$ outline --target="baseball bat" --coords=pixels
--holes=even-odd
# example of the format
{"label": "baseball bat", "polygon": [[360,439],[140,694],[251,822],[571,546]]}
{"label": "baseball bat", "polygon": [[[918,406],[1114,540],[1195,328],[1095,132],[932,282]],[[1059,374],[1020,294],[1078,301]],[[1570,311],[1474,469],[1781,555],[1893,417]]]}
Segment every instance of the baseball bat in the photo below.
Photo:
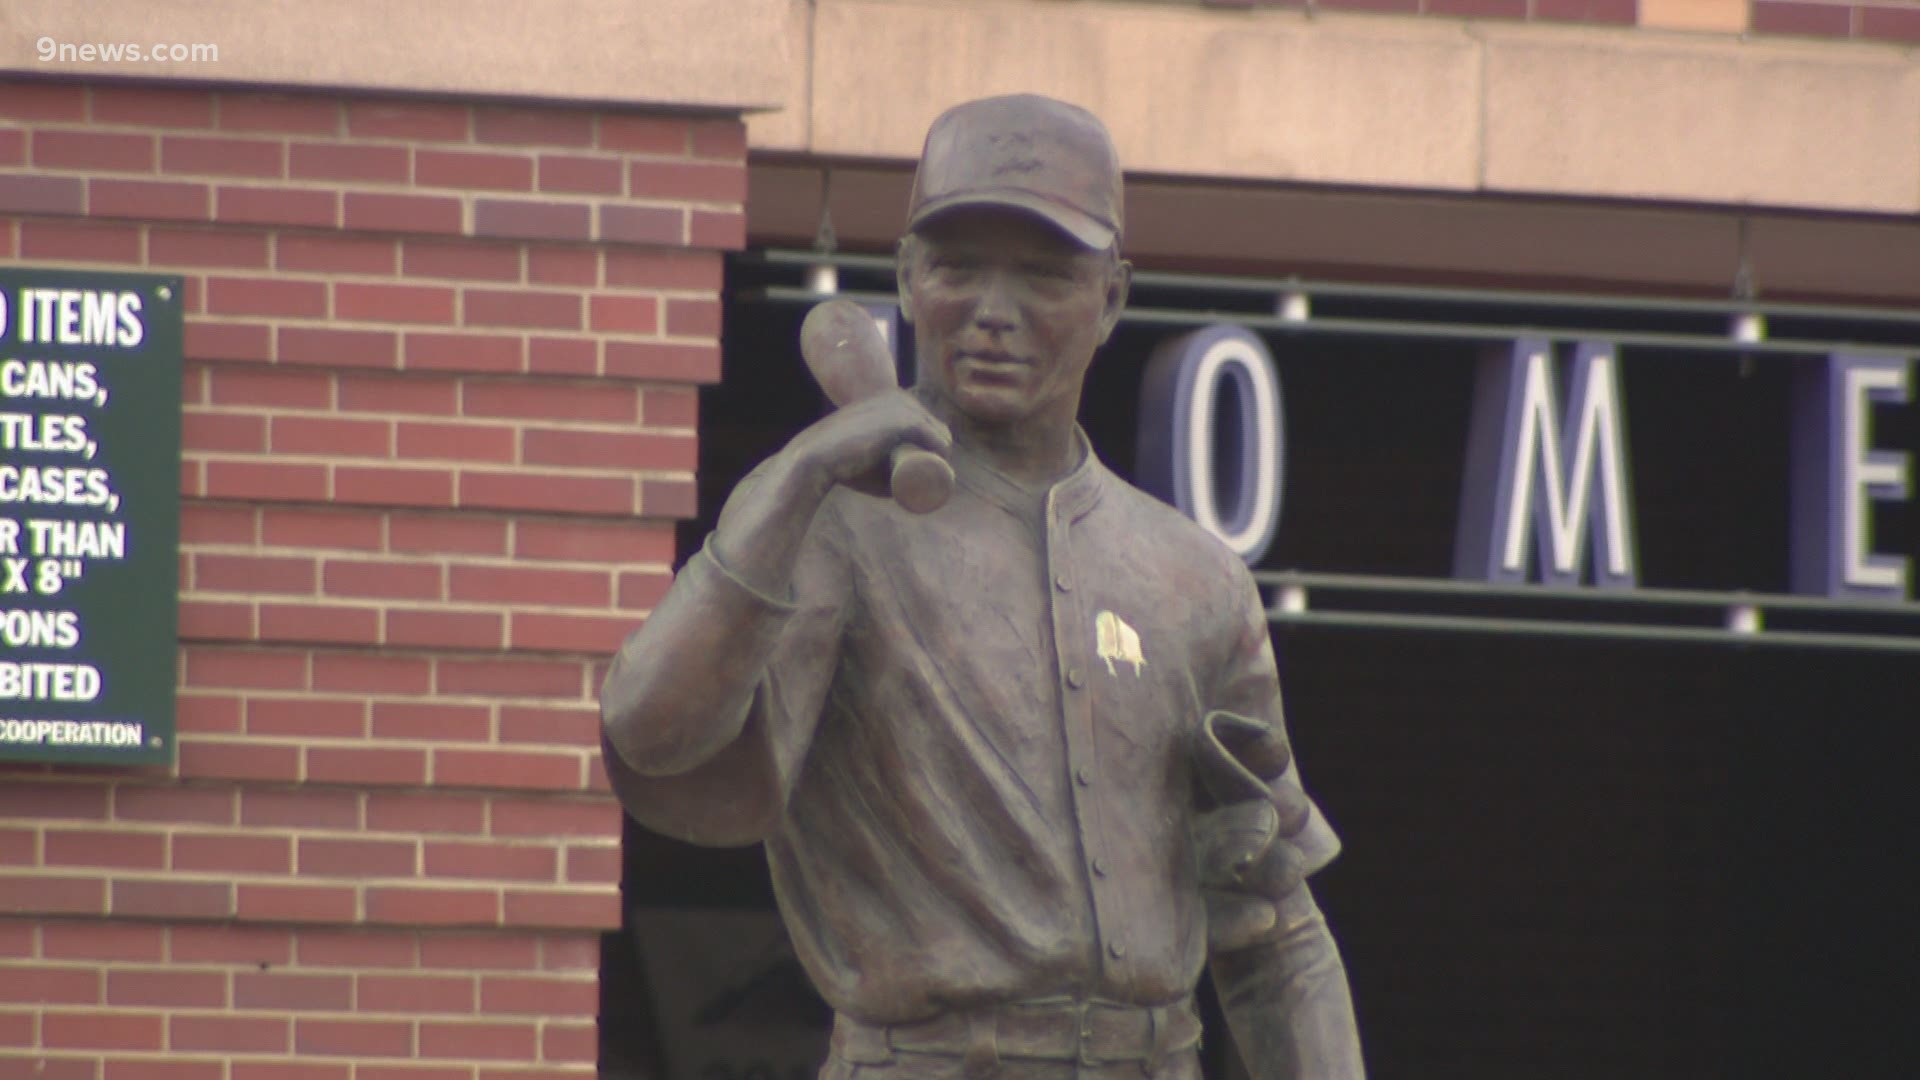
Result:
{"label": "baseball bat", "polygon": [[[899,387],[893,359],[870,313],[849,299],[831,299],[817,305],[807,314],[801,329],[801,351],[806,364],[835,407],[844,407]],[[890,466],[890,494],[904,508],[916,514],[930,513],[948,502],[955,478],[949,462],[921,447],[905,443],[893,449]]]}

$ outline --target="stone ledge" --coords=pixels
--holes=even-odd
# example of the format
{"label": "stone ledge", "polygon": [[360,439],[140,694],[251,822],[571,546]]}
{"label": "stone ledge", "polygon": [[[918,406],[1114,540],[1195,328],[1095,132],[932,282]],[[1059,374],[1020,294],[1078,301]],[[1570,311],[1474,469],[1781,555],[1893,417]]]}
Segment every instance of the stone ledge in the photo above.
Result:
{"label": "stone ledge", "polygon": [[789,0],[786,31],[793,57],[785,95],[796,105],[748,119],[753,149],[892,163],[911,161],[931,116],[951,101],[1019,89],[1049,93],[1089,106],[1108,120],[1130,171],[1172,178],[1296,182],[1408,191],[1479,192],[1901,214],[1920,210],[1920,58],[1890,45],[1723,38],[1636,28],[1519,25],[1485,21],[1038,0]]}
{"label": "stone ledge", "polygon": [[[332,0],[325,4],[239,0],[10,0],[0,24],[0,71],[57,77],[109,77],[600,103],[665,105],[735,111],[781,105],[790,58],[783,0],[727,0],[724,19],[705,0],[570,0],[566,3],[501,0]],[[37,43],[44,38],[64,44],[209,44],[218,47],[218,60],[196,62],[40,61]]]}

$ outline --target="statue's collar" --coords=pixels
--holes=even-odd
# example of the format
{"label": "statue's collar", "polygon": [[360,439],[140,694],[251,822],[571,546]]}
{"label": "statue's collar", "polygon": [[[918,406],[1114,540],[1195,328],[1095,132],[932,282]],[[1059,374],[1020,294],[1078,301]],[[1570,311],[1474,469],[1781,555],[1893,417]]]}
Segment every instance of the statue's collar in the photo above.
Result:
{"label": "statue's collar", "polygon": [[1073,520],[1085,514],[1098,501],[1106,471],[1099,461],[1084,430],[1076,424],[1073,430],[1074,446],[1078,456],[1077,464],[1069,473],[1048,487],[1034,487],[1020,483],[996,469],[985,455],[959,442],[954,443],[951,458],[957,481],[976,493],[1024,519],[1037,519],[1048,510],[1066,520]]}

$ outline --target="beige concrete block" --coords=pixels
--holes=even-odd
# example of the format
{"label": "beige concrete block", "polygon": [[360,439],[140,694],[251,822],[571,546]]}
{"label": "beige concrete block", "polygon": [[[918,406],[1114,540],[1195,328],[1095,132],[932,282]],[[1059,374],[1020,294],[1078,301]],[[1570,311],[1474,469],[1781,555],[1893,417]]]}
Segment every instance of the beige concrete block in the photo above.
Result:
{"label": "beige concrete block", "polygon": [[1639,22],[1642,27],[1707,32],[1740,33],[1747,29],[1750,4],[1751,0],[1639,0]]}
{"label": "beige concrete block", "polygon": [[[52,75],[172,78],[276,85],[740,108],[775,108],[788,91],[787,0],[726,0],[724,16],[710,0],[263,0],[8,0],[0,8],[0,70]],[[43,38],[57,43],[210,44],[218,49],[217,61],[192,63],[115,60],[43,62],[37,45]]]}
{"label": "beige concrete block", "polygon": [[[1487,27],[1486,187],[1498,190],[1909,213],[1920,207],[1920,69],[1904,50],[1849,44],[1695,41],[1625,32],[1574,33]],[[1621,38],[1642,35],[1627,48]]]}
{"label": "beige concrete block", "polygon": [[751,114],[747,118],[748,145],[755,150],[801,151],[808,146],[811,123],[812,38],[814,4],[811,0],[786,0],[785,25],[787,52],[783,105],[779,108]]}
{"label": "beige concrete block", "polygon": [[820,0],[815,11],[811,148],[815,153],[905,159],[917,156],[926,127],[941,108],[995,92],[1036,91],[1083,104],[1109,123],[1127,168],[1136,172],[1464,189],[1476,176],[1479,67],[1475,44],[1459,22],[1304,16],[1294,12],[1228,11],[1147,5],[875,0]]}

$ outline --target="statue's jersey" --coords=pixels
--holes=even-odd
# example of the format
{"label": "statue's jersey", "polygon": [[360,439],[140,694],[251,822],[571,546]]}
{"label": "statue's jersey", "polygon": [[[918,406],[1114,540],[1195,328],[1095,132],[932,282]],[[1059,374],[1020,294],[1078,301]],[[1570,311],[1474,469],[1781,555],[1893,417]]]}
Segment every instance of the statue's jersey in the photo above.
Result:
{"label": "statue's jersey", "polygon": [[[1264,611],[1246,568],[1215,538],[1106,470],[1080,436],[1083,464],[1047,491],[1029,491],[956,448],[957,490],[948,505],[927,516],[839,488],[814,518],[788,600],[759,596],[703,550],[652,619],[738,619],[743,652],[768,651],[741,736],[701,764],[673,776],[640,777],[609,753],[608,769],[629,811],[650,827],[704,844],[765,841],[779,903],[803,964],[835,1009],[877,1023],[911,1020],[974,1004],[1064,996],[1151,1006],[1190,994],[1206,957],[1206,928],[1193,843],[1195,731],[1203,714],[1221,708],[1281,727],[1281,702]],[[1338,846],[1316,809],[1296,841],[1316,869]]]}

